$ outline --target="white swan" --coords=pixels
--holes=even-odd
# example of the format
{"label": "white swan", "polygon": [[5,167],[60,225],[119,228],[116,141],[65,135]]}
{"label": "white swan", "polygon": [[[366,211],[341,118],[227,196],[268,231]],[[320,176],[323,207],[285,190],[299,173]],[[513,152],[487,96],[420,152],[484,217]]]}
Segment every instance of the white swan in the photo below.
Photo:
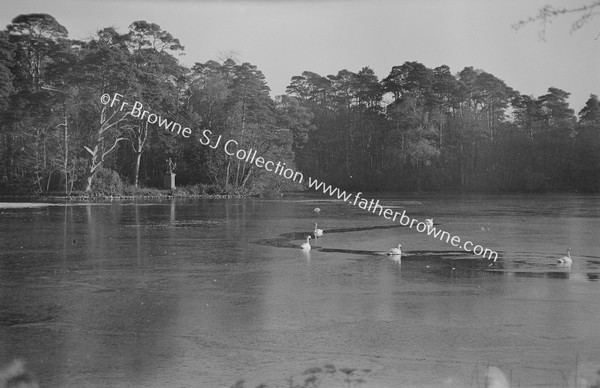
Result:
{"label": "white swan", "polygon": [[400,255],[402,254],[401,249],[401,244],[399,244],[397,248],[391,248],[391,249],[387,251],[387,255]]}
{"label": "white swan", "polygon": [[317,223],[315,223],[315,227],[314,232],[315,237],[319,237],[323,236],[323,229],[318,229],[317,227]]}
{"label": "white swan", "polygon": [[509,382],[505,375],[499,368],[490,366],[487,371],[485,379],[485,386],[491,388],[510,388]]}
{"label": "white swan", "polygon": [[430,218],[425,220],[425,223],[429,229],[430,228],[433,227],[434,224],[433,219],[434,218]]}
{"label": "white swan", "polygon": [[571,249],[569,247],[567,250],[567,256],[564,256],[558,259],[557,258],[558,263],[567,265],[571,265],[572,263],[572,259],[570,253]]}
{"label": "white swan", "polygon": [[305,243],[301,244],[301,248],[304,250],[308,251],[311,250],[311,246],[309,242],[309,241],[311,238],[310,234],[308,237],[307,235],[307,239]]}
{"label": "white swan", "polygon": [[322,210],[320,208],[316,207],[316,209],[315,207],[313,211],[316,213],[318,213]]}

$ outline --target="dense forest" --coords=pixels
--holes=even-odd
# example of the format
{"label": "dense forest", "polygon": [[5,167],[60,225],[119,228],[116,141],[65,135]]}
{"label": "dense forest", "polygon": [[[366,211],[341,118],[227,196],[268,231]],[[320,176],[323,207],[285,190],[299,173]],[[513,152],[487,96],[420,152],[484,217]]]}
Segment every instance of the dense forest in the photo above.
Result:
{"label": "dense forest", "polygon": [[[153,23],[135,20],[125,34],[108,27],[85,41],[69,39],[67,29],[48,14],[17,15],[0,35],[0,193],[36,193],[86,191],[133,192],[147,188],[163,188],[165,175],[175,173],[178,186],[196,187],[200,193],[255,194],[277,195],[283,191],[301,189],[287,179],[248,164],[220,150],[204,146],[200,141],[203,130],[237,141],[240,148],[257,150],[260,155],[330,184],[351,190],[436,191],[600,191],[600,100],[593,94],[578,114],[568,106],[568,92],[552,87],[541,97],[522,95],[492,74],[468,66],[455,74],[445,64],[432,69],[411,60],[392,68],[388,76],[380,80],[368,66],[357,72],[341,70],[335,75],[324,76],[308,71],[292,76],[285,95],[272,98],[265,77],[255,65],[228,59],[196,64],[189,69],[177,59],[185,50],[179,40]],[[147,119],[128,114],[128,110],[102,103],[101,96],[121,94],[124,101],[139,102],[152,113],[193,129],[190,138],[175,136]]]}

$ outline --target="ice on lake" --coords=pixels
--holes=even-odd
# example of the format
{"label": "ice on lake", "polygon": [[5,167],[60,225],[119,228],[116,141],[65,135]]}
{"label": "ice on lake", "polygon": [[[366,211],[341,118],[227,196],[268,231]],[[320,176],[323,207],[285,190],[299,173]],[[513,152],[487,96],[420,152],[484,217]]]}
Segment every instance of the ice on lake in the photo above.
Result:
{"label": "ice on lake", "polygon": [[[16,358],[24,359],[43,387],[165,387],[169,386],[230,387],[242,378],[248,388],[265,382],[270,387],[288,387],[288,377],[297,380],[311,375],[326,379],[323,386],[345,386],[343,378],[362,379],[364,387],[482,387],[488,366],[500,368],[515,386],[563,387],[573,385],[576,378],[595,382],[600,364],[600,282],[600,197],[571,195],[513,195],[509,196],[382,196],[381,203],[421,220],[433,217],[437,227],[499,253],[496,264],[340,201],[307,196],[278,200],[246,199],[215,200],[193,199],[151,203],[121,202],[51,206],[1,206],[0,211],[0,364],[6,364]],[[311,240],[311,252],[303,252],[299,246],[312,232],[317,221],[325,236]],[[568,248],[572,249],[573,265],[561,267],[556,261]],[[385,255],[387,250],[402,243],[402,259]]]}

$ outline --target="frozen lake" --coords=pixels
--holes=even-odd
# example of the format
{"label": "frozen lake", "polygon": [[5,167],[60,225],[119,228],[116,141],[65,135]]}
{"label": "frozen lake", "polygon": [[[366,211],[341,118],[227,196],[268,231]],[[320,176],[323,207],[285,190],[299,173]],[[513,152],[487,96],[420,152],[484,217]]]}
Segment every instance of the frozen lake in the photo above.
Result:
{"label": "frozen lake", "polygon": [[[600,196],[556,195],[373,197],[418,219],[433,217],[437,226],[464,239],[497,251],[500,257],[495,265],[457,248],[340,201],[307,196],[278,200],[245,199],[75,204],[47,206],[0,207],[0,361],[2,365],[15,358],[24,359],[43,387],[230,387],[242,378],[248,388],[265,382],[270,387],[289,387],[288,378],[302,379],[305,369],[333,365],[337,370],[321,386],[344,386],[339,368],[357,369],[352,375],[366,380],[362,387],[483,387],[486,366],[500,367],[516,387],[573,387],[575,376],[593,381],[600,366]],[[307,255],[299,247],[316,223],[325,231]],[[386,257],[385,251],[402,243],[403,254],[401,262]],[[572,247],[572,267],[557,266],[556,260]]]}

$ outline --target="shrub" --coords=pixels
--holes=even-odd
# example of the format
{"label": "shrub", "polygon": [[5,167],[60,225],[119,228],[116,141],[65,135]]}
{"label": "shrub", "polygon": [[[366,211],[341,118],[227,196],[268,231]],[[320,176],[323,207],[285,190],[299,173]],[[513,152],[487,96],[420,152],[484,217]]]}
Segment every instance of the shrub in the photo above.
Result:
{"label": "shrub", "polygon": [[213,195],[220,194],[222,193],[222,189],[219,185],[213,184],[201,184],[202,192],[202,194]]}
{"label": "shrub", "polygon": [[154,188],[142,187],[136,187],[133,185],[125,185],[123,190],[123,194],[127,196],[137,196],[156,197],[160,197],[164,196],[167,191]]}
{"label": "shrub", "polygon": [[100,167],[96,173],[92,185],[92,191],[102,194],[109,195],[118,195],[122,194],[124,189],[124,185],[119,175],[116,171],[106,168]]}
{"label": "shrub", "polygon": [[179,187],[173,192],[174,196],[181,197],[191,196],[208,195],[214,195],[221,194],[222,190],[218,185],[210,184],[192,184],[194,185],[183,186]]}

